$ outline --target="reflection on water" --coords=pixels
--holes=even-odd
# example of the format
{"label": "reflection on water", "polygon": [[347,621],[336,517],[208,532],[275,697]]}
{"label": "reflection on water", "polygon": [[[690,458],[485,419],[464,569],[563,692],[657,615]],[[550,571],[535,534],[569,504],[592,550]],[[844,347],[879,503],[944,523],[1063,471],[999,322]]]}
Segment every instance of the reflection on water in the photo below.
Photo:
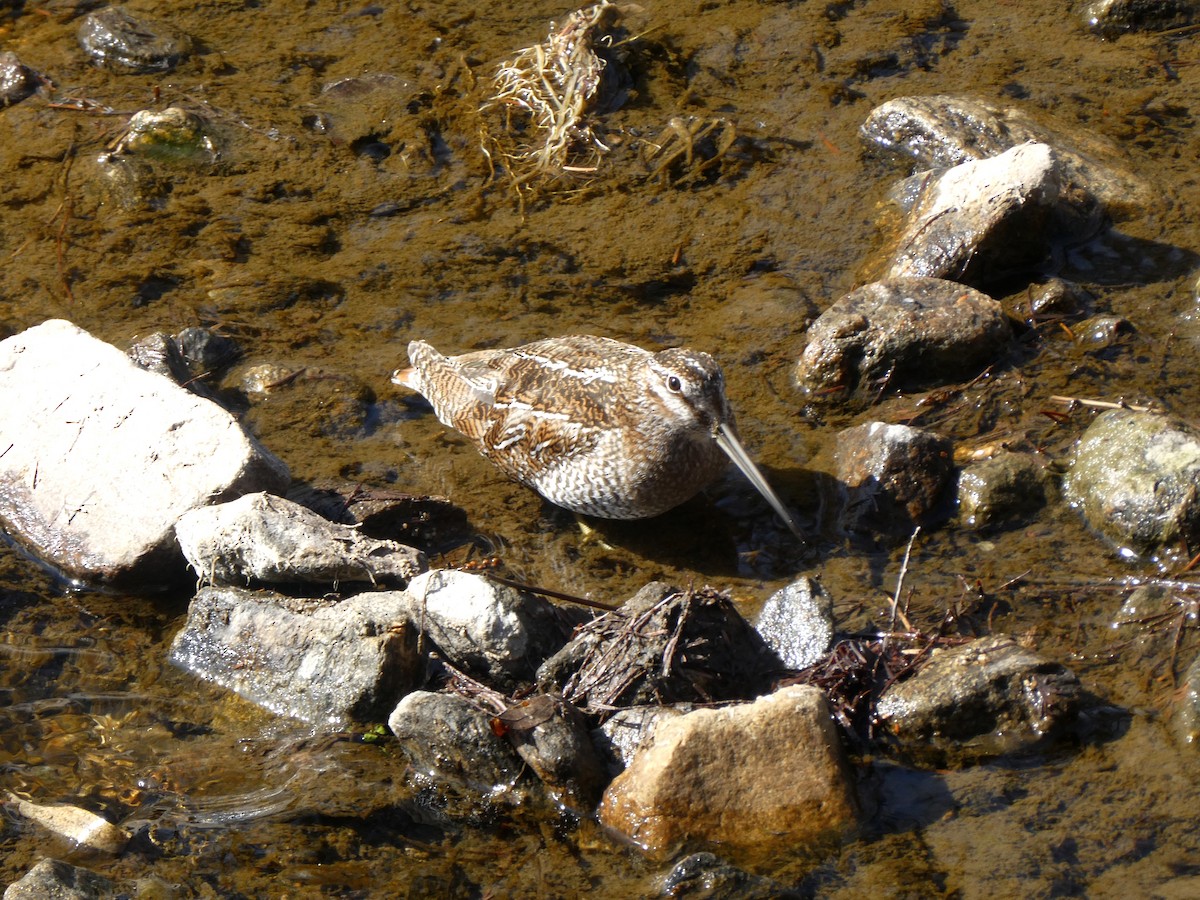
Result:
{"label": "reflection on water", "polygon": [[[873,418],[937,428],[960,442],[1032,448],[1063,461],[1089,414],[1045,415],[1050,395],[1151,398],[1186,416],[1199,407],[1193,285],[1199,239],[1196,124],[1200,45],[1187,33],[1095,39],[1056,2],[686,3],[629,9],[634,87],[625,108],[605,115],[601,169],[562,195],[519,204],[502,180],[489,185],[477,111],[495,62],[536,41],[569,10],[562,3],[308,4],[158,4],[157,14],[198,39],[193,57],[168,76],[118,76],[90,66],[77,46],[75,4],[15,4],[0,17],[0,38],[55,87],[0,111],[8,139],[0,143],[0,306],[6,333],[61,315],[123,347],[135,335],[205,324],[239,341],[246,365],[306,373],[259,393],[241,391],[236,371],[220,387],[299,479],[343,478],[380,488],[447,495],[465,509],[511,577],[613,603],[654,578],[727,587],[748,613],[798,572],[819,571],[847,629],[884,623],[903,547],[837,531],[832,456],[838,430]],[[120,880],[151,874],[181,885],[182,896],[651,895],[664,868],[585,822],[539,807],[478,808],[408,781],[393,748],[352,735],[321,736],[197,683],[164,662],[187,598],[65,594],[8,548],[0,554],[0,789],[98,812],[135,834],[124,855],[87,864]],[[874,808],[871,831],[817,868],[783,859],[781,870],[821,896],[891,893],[1009,896],[1135,892],[1196,875],[1196,764],[1167,735],[1179,677],[1198,649],[1191,622],[1162,621],[1157,639],[1134,642],[1110,628],[1126,593],[1103,579],[1157,572],[1149,561],[1118,563],[1070,510],[1054,504],[1035,518],[982,535],[950,528],[922,533],[906,572],[910,619],[927,630],[948,619],[963,634],[1008,631],[1079,673],[1100,709],[1077,742],[1049,757],[931,773],[886,763],[862,767],[863,793]],[[968,92],[1053,117],[1061,126],[1108,138],[1161,191],[1156,208],[994,290],[1010,311],[1020,310],[1028,277],[1055,273],[1083,284],[1096,311],[1126,316],[1138,331],[1119,347],[1089,354],[1052,322],[1028,322],[1011,355],[982,378],[931,397],[882,395],[871,410],[802,410],[788,378],[810,319],[852,286],[874,249],[876,205],[903,170],[863,152],[856,131],[874,105],[904,93]],[[387,383],[411,337],[455,353],[581,331],[655,347],[687,344],[719,358],[746,448],[814,538],[806,556],[751,487],[733,472],[686,508],[650,523],[603,523],[591,534],[497,472]],[[95,158],[138,110],[173,105],[208,121],[220,159],[198,168],[165,162],[131,199],[104,182]],[[0,840],[0,883],[17,879],[42,855],[74,856],[9,813]],[[687,177],[688,137],[710,134],[724,155]],[[666,170],[647,166],[640,141],[674,135]]]}

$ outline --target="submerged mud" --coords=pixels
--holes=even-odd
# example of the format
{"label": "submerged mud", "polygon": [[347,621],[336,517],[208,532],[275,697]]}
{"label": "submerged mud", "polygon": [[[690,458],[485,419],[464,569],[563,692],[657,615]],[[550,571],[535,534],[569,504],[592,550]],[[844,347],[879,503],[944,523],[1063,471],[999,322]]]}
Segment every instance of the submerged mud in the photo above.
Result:
{"label": "submerged mud", "polygon": [[[969,454],[1000,446],[1064,461],[1095,413],[1052,396],[1152,402],[1187,418],[1199,406],[1195,280],[1200,242],[1197,126],[1200,50],[1189,32],[1096,38],[1058,3],[947,2],[643,4],[624,13],[624,102],[597,115],[594,134],[607,148],[585,170],[521,192],[481,147],[506,122],[500,109],[481,113],[498,62],[541,40],[571,9],[554,3],[488,4],[161,4],[140,0],[127,8],[188,35],[191,52],[168,74],[126,74],[94,66],[76,38],[85,3],[16,4],[0,18],[0,45],[41,78],[38,92],[0,109],[0,326],[8,334],[59,316],[123,347],[150,332],[206,325],[238,341],[244,356],[221,381],[222,394],[302,482],[335,479],[453,499],[484,539],[448,561],[493,555],[511,578],[616,604],[652,579],[726,587],[748,612],[800,573],[820,573],[843,628],[886,628],[904,543],[839,532],[833,439],[841,428],[876,419],[938,430]],[[453,798],[409,787],[394,749],[354,736],[321,740],[176,672],[165,659],[188,598],[67,594],[32,563],[8,549],[0,557],[0,765],[5,789],[102,812],[135,835],[122,857],[88,864],[118,880],[150,875],[181,885],[182,894],[541,895],[652,893],[664,871],[584,822],[543,809],[462,810]],[[824,897],[903,888],[920,895],[1005,896],[1176,890],[1195,877],[1196,752],[1168,736],[1176,685],[1198,648],[1184,587],[1177,613],[1114,630],[1129,578],[1175,574],[1185,561],[1122,558],[1059,500],[1035,515],[982,533],[951,525],[919,535],[902,590],[915,627],[1016,634],[1047,657],[1068,663],[1097,701],[1092,726],[1048,757],[994,762],[946,772],[878,763],[861,771],[863,793],[876,798],[870,832],[840,851],[773,861],[774,872]],[[859,283],[879,244],[877,205],[909,168],[865,150],[857,131],[874,107],[899,95],[970,94],[1111,144],[1155,189],[1148,209],[987,288],[1021,326],[1008,356],[956,385],[917,394],[882,387],[871,408],[808,405],[790,381],[810,320]],[[649,346],[688,345],[721,361],[744,443],[814,538],[803,550],[735,471],[685,508],[646,523],[591,523],[591,533],[497,471],[388,380],[414,337],[450,354],[582,331]],[[1108,347],[1088,347],[1058,318],[1032,313],[1032,284],[1053,274],[1079,284],[1086,311],[1124,316],[1137,329]],[[205,153],[146,159],[126,152],[125,129],[137,111],[178,107],[205,122]],[[16,880],[43,854],[70,852],[14,820],[0,836],[0,883]]]}

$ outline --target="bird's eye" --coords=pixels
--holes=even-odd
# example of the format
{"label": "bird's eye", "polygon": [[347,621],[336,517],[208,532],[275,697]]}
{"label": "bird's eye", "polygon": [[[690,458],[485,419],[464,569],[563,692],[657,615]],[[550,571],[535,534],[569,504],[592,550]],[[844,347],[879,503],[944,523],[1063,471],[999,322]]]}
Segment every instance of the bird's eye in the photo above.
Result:
{"label": "bird's eye", "polygon": [[682,384],[680,379],[676,376],[672,375],[667,379],[667,385],[669,390],[675,393],[680,393],[682,390]]}

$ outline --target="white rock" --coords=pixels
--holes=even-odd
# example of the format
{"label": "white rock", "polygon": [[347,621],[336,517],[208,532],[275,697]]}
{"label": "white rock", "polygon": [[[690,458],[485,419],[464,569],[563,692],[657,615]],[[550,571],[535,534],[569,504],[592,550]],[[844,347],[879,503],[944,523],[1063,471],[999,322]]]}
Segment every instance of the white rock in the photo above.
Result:
{"label": "white rock", "polygon": [[140,370],[121,351],[63,320],[50,320],[0,343],[0,401],[5,414],[0,420],[0,519],[11,534],[35,553],[73,578],[107,581],[171,576],[182,572],[182,560],[173,538],[177,518],[191,509],[256,490],[284,490],[291,479],[284,464],[254,441],[228,412],[159,375]]}
{"label": "white rock", "polygon": [[305,507],[280,497],[260,492],[226,503],[193,510],[178,520],[177,538],[189,563],[203,581],[220,584],[279,583],[324,583],[335,589],[343,582],[386,583],[404,585],[408,579],[427,568],[424,553],[396,542],[371,539],[352,527],[333,523]]}

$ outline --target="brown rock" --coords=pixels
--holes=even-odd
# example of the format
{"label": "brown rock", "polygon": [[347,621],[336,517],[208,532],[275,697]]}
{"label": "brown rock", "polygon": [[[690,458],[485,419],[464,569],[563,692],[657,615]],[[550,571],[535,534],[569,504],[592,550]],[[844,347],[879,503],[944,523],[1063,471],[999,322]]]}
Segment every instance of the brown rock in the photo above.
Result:
{"label": "brown rock", "polygon": [[682,844],[719,845],[721,854],[743,866],[813,842],[836,838],[855,826],[858,810],[841,748],[823,693],[813,686],[790,686],[751,703],[717,709],[705,709],[659,723],[652,745],[635,754],[628,768],[611,783],[600,806],[601,823],[624,833],[655,855],[669,855]]}

